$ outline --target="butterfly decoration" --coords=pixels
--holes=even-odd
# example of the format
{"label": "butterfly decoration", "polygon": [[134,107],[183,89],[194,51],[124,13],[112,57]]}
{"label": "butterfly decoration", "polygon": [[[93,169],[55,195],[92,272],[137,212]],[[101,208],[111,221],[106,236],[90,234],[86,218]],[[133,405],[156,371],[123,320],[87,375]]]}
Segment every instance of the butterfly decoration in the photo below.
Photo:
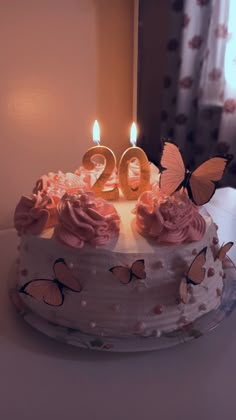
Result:
{"label": "butterfly decoration", "polygon": [[231,241],[227,243],[222,245],[218,251],[216,255],[215,260],[218,259],[222,262],[227,258],[232,264],[235,268],[235,265],[233,261],[231,259],[227,254],[230,249],[231,249],[234,244],[234,242],[231,242]]}
{"label": "butterfly decoration", "polygon": [[133,279],[145,279],[146,277],[145,266],[144,261],[145,260],[141,259],[140,260],[136,260],[132,265],[131,267],[120,266],[116,266],[109,269],[116,278],[123,284],[127,284]]}
{"label": "butterfly decoration", "polygon": [[227,243],[222,245],[218,251],[216,256],[215,259],[219,259],[222,262],[226,256],[227,252],[231,249],[234,244],[234,242],[229,242]]}
{"label": "butterfly decoration", "polygon": [[198,206],[202,205],[208,202],[214,194],[216,187],[216,182],[221,180],[225,169],[231,158],[229,157],[214,157],[206,161],[199,166],[192,172],[186,169],[180,152],[178,148],[175,144],[169,142],[165,142],[161,159],[161,166],[162,168],[160,178],[160,188],[163,193],[168,196],[174,193],[182,187],[186,189],[191,200]]}
{"label": "butterfly decoration", "polygon": [[206,270],[204,267],[204,265],[206,261],[206,257],[207,247],[204,247],[196,256],[192,262],[187,272],[185,277],[181,280],[180,284],[179,289],[180,298],[183,303],[187,303],[187,288],[188,284],[198,285],[202,283],[205,277]]}
{"label": "butterfly decoration", "polygon": [[54,262],[53,269],[55,277],[54,279],[36,279],[29,281],[20,288],[19,292],[30,296],[51,306],[61,306],[64,301],[64,288],[74,292],[81,292],[81,286],[78,280],[74,276],[71,271],[67,266],[63,258],[59,258]]}

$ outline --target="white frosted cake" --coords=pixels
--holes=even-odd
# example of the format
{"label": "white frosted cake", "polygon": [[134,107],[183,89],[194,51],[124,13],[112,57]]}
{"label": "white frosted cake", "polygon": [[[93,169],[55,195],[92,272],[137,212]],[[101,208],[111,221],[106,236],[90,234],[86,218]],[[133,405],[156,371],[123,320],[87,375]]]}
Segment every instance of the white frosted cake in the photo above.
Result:
{"label": "white frosted cake", "polygon": [[[20,237],[20,244],[17,286],[21,298],[26,306],[41,317],[55,324],[75,329],[97,336],[120,337],[135,336],[159,336],[185,326],[218,306],[220,302],[223,285],[224,272],[219,254],[217,227],[204,209],[199,210],[192,202],[184,191],[177,192],[170,197],[162,196],[155,184],[151,185],[150,191],[143,193],[137,202],[123,200],[110,202],[94,197],[92,193],[84,191],[78,192],[75,175],[60,173],[54,183],[49,181],[56,177],[54,173],[41,178],[31,196],[21,198],[15,213],[15,225]],[[78,174],[78,186],[81,181]]]}

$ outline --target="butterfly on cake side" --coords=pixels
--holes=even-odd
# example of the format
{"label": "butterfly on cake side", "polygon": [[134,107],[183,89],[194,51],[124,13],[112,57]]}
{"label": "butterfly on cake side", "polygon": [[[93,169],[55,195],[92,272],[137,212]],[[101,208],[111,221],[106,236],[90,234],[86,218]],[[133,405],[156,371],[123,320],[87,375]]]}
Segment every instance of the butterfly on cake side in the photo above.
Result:
{"label": "butterfly on cake side", "polygon": [[29,281],[22,286],[18,292],[23,293],[47,304],[51,306],[61,306],[64,301],[64,297],[63,288],[75,292],[81,292],[81,286],[78,280],[74,276],[70,270],[67,266],[63,258],[60,258],[55,261],[53,265],[54,279],[36,279]]}

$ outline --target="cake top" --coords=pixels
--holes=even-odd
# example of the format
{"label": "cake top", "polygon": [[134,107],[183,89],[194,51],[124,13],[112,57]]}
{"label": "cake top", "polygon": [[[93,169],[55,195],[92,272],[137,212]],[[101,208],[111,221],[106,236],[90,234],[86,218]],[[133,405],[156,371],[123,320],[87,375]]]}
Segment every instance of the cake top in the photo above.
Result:
{"label": "cake top", "polygon": [[[14,217],[15,228],[20,235],[28,233],[38,235],[50,228],[54,228],[54,235],[56,239],[72,247],[80,248],[87,244],[95,247],[104,246],[120,234],[120,227],[122,223],[130,223],[137,233],[157,243],[176,244],[186,242],[199,241],[204,235],[206,228],[205,218],[200,214],[198,206],[208,202],[214,193],[216,186],[216,181],[221,180],[229,158],[219,157],[209,159],[192,172],[186,169],[181,155],[177,147],[169,142],[165,142],[159,169],[150,162],[150,180],[147,188],[131,206],[127,206],[127,201],[121,199],[122,209],[117,201],[112,203],[98,197],[92,192],[95,184],[105,169],[105,163],[96,162],[92,165],[94,169],[88,170],[82,166],[73,173],[51,172],[40,177],[33,189],[33,193],[28,196],[22,196],[16,207]],[[137,160],[129,161],[127,180],[132,191],[137,191],[140,182],[141,166]],[[116,167],[104,185],[104,192],[120,187]],[[126,216],[127,210],[132,212],[132,218]]]}

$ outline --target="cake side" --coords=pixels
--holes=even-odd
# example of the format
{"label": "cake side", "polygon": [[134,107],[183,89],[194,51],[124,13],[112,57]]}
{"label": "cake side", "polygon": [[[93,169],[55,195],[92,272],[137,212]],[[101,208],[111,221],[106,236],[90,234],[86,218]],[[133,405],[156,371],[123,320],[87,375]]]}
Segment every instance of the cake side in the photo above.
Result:
{"label": "cake side", "polygon": [[[223,287],[223,274],[222,263],[215,258],[218,247],[217,233],[215,224],[207,213],[203,214],[206,224],[206,231],[201,241],[175,245],[159,245],[154,242],[143,237],[136,230],[134,224],[134,216],[131,211],[134,205],[129,202],[120,202],[116,208],[121,216],[121,227],[118,239],[111,244],[96,248],[88,245],[80,249],[71,248],[60,243],[52,237],[53,229],[39,236],[23,235],[21,239],[20,252],[20,261],[18,273],[18,288],[22,288],[27,282],[38,279],[47,279],[52,282],[55,278],[54,267],[55,261],[62,259],[75,278],[81,283],[82,289],[80,293],[63,288],[64,300],[62,306],[54,307],[21,292],[21,297],[30,309],[44,318],[54,323],[96,335],[119,336],[129,336],[135,334],[144,336],[157,335],[174,330],[190,322],[219,305],[221,292]],[[179,288],[181,280],[197,254],[207,246],[205,268],[206,274],[203,282],[199,285],[188,284],[187,304],[179,302]],[[127,284],[122,284],[113,274],[110,269],[117,266],[126,267],[131,271],[132,266],[136,260],[144,260],[146,278],[138,279],[131,273],[131,281]]]}

